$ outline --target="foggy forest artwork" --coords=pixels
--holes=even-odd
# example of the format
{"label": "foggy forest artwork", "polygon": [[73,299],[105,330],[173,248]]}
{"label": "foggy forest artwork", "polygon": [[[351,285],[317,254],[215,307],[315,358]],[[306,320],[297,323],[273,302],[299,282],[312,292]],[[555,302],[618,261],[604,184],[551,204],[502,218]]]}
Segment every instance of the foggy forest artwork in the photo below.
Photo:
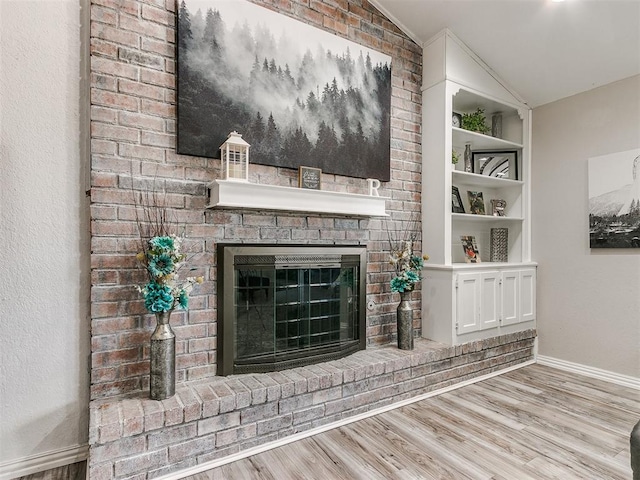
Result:
{"label": "foggy forest artwork", "polygon": [[589,204],[590,248],[640,248],[640,149],[589,158]]}
{"label": "foggy forest artwork", "polygon": [[391,57],[244,0],[180,0],[178,16],[178,153],[219,159],[219,148],[231,131],[238,131],[250,145],[250,162],[297,169],[301,165],[319,168],[326,173],[388,181],[390,176],[390,135]]}

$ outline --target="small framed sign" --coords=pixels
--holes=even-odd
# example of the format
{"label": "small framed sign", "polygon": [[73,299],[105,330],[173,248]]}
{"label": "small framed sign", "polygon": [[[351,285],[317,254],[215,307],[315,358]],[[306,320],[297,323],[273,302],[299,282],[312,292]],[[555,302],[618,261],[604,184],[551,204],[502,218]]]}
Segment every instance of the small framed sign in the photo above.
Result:
{"label": "small framed sign", "polygon": [[307,167],[305,166],[299,166],[299,188],[313,189],[320,190],[321,188],[321,176],[322,170],[318,168]]}

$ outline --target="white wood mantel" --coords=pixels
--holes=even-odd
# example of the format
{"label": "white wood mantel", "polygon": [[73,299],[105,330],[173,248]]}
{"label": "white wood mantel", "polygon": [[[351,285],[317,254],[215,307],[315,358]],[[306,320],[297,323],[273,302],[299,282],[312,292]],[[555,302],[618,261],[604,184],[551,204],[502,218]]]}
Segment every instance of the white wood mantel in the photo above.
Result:
{"label": "white wood mantel", "polygon": [[208,185],[210,192],[210,200],[208,208],[233,208],[320,213],[363,217],[378,216],[389,216],[386,212],[386,203],[387,197],[383,197],[332,191],[307,189],[227,180],[215,180]]}

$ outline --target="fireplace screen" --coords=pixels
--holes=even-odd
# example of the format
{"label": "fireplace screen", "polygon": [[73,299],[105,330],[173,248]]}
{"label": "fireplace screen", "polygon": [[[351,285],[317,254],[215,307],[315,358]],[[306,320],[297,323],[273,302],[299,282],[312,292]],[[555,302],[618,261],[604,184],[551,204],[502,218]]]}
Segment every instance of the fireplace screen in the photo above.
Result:
{"label": "fireplace screen", "polygon": [[338,358],[354,351],[365,348],[365,326],[364,313],[366,258],[366,248],[359,246],[270,246],[246,245],[218,245],[218,263],[220,270],[218,302],[219,321],[218,328],[218,373],[224,375],[235,373],[262,372],[293,367]]}

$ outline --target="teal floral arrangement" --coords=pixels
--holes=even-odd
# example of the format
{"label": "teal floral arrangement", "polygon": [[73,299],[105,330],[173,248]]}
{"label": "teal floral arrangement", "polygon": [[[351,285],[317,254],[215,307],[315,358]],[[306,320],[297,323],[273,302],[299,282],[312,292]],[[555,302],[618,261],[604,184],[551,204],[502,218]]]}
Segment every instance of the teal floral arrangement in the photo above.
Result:
{"label": "teal floral arrangement", "polygon": [[390,280],[391,291],[401,293],[411,291],[415,288],[415,284],[421,280],[421,272],[425,261],[429,259],[428,255],[419,256],[414,254],[413,249],[413,241],[402,241],[396,248],[392,247],[390,255],[390,262],[395,268],[395,276]]}
{"label": "teal floral arrangement", "polygon": [[145,308],[153,313],[169,312],[176,308],[187,309],[189,297],[194,285],[203,282],[202,277],[188,277],[182,281],[179,277],[178,271],[186,259],[186,255],[181,252],[181,238],[174,235],[153,236],[143,247],[143,251],[137,253],[137,259],[145,266],[149,279],[148,283],[138,289],[143,295]]}
{"label": "teal floral arrangement", "polygon": [[390,282],[391,291],[399,293],[409,292],[414,290],[415,286],[422,278],[421,273],[423,268],[424,262],[429,259],[428,255],[419,255],[414,252],[414,248],[420,236],[420,227],[419,214],[414,213],[407,222],[401,222],[401,228],[392,230],[387,223],[387,230],[390,248],[389,262],[394,268],[394,274]]}

